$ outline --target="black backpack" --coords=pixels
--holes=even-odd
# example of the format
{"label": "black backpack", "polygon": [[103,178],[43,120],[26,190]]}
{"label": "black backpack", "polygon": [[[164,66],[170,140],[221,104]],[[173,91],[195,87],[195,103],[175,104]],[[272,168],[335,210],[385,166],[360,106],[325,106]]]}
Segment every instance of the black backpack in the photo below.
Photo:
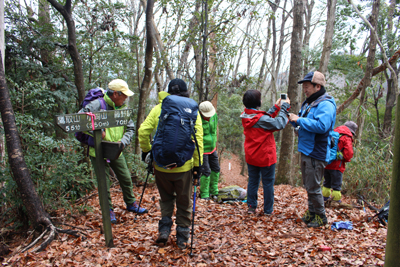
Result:
{"label": "black backpack", "polygon": [[174,95],[169,95],[163,100],[158,124],[152,148],[152,155],[157,165],[166,169],[171,169],[183,166],[186,162],[192,158],[195,148],[195,144],[192,140],[191,135],[195,137],[195,133],[194,129],[198,113],[198,104],[192,99],[186,97]]}

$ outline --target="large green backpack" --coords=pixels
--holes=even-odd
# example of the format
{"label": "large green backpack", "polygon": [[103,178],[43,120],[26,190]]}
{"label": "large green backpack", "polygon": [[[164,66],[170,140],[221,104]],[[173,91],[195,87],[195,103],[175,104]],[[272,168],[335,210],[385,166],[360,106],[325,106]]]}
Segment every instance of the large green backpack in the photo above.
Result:
{"label": "large green backpack", "polygon": [[247,191],[239,186],[235,185],[230,185],[232,186],[228,186],[221,189],[219,189],[218,199],[216,200],[220,203],[225,202],[230,202],[241,201],[247,199]]}

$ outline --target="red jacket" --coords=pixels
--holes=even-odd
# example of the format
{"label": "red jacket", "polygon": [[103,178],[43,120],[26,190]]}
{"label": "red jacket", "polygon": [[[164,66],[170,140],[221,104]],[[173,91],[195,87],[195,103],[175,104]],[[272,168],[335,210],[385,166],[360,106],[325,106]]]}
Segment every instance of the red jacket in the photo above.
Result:
{"label": "red jacket", "polygon": [[338,170],[342,172],[342,174],[345,170],[345,162],[350,162],[352,157],[353,157],[354,152],[353,151],[353,144],[352,146],[353,141],[352,134],[348,128],[349,127],[347,127],[343,125],[338,127],[333,131],[335,131],[342,135],[339,139],[338,148],[338,150],[342,152],[343,154],[343,160],[336,160],[334,161],[330,164],[326,166],[326,169],[333,170]]}
{"label": "red jacket", "polygon": [[[259,167],[265,167],[273,165],[277,162],[276,151],[276,146],[273,134],[273,132],[284,128],[288,121],[287,113],[288,113],[289,104],[285,103],[286,107],[281,109],[276,105],[267,112],[251,109],[245,109],[241,116],[244,129],[245,140],[244,145],[246,162],[251,165]],[[279,115],[277,115],[279,111]]]}

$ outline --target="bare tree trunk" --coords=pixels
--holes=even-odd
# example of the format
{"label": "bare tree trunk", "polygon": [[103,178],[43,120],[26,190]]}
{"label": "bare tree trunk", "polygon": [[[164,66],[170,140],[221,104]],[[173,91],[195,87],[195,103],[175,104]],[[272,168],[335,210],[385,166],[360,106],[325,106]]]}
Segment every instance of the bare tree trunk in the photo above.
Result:
{"label": "bare tree trunk", "polygon": [[[38,12],[39,18],[39,23],[44,30],[40,33],[44,36],[49,37],[51,34],[50,13],[49,15],[49,2],[46,0],[39,0],[39,8]],[[41,57],[41,61],[44,67],[52,63],[49,61],[51,60],[49,51],[46,49],[41,49],[40,51]]]}
{"label": "bare tree trunk", "polygon": [[326,76],[327,69],[330,57],[331,52],[333,35],[334,31],[335,17],[335,13],[337,0],[328,0],[327,3],[327,18],[323,48],[321,59],[319,67],[319,71],[325,75]]}
{"label": "bare tree trunk", "polygon": [[[307,72],[308,74],[309,64],[309,45],[311,34],[311,26],[312,12],[314,4],[314,1],[310,1],[310,3],[306,3],[305,10],[305,26],[302,45],[302,50],[306,52],[303,58],[303,66],[302,75],[300,76],[304,76]],[[304,94],[301,93],[301,104],[304,100]]]}
{"label": "bare tree trunk", "polygon": [[147,42],[146,46],[145,65],[145,73],[142,84],[140,89],[139,104],[138,110],[136,127],[135,148],[135,153],[140,154],[139,140],[138,136],[138,131],[139,127],[144,120],[145,113],[146,101],[148,97],[150,92],[150,88],[152,77],[152,65],[154,42],[154,29],[152,24],[153,20],[153,12],[154,0],[147,0],[146,15],[146,38]]}
{"label": "bare tree trunk", "polygon": [[[161,39],[161,36],[158,30],[157,26],[154,21],[154,16],[153,19],[151,22],[153,29],[152,34],[153,32],[153,37],[156,42],[162,59],[169,78],[171,80],[175,78],[168,59],[167,56],[163,43]],[[146,5],[147,5],[145,0],[140,0],[142,5],[143,5],[144,9],[148,10],[147,9]]]}
{"label": "bare tree trunk", "polygon": [[[375,59],[376,48],[377,40],[374,34],[372,28],[371,30],[369,47],[369,51],[367,59],[367,63],[364,78],[364,85],[361,91],[360,102],[356,115],[358,128],[356,132],[357,140],[361,140],[365,118],[364,111],[366,108],[366,88],[370,85],[372,76],[372,72]],[[379,11],[380,0],[374,0],[373,6],[372,13],[370,17],[370,22],[373,28],[376,28]]]}
{"label": "bare tree trunk", "polygon": [[[294,1],[293,10],[293,26],[291,46],[291,54],[288,89],[288,95],[291,101],[291,112],[295,113],[298,112],[300,104],[299,101],[299,91],[297,81],[301,80],[302,66],[301,52],[302,42],[303,27],[304,5],[303,1]],[[276,177],[276,184],[286,184],[292,182],[291,173],[292,165],[294,142],[294,130],[290,126],[283,129],[283,135],[286,138],[282,138],[280,156],[278,166],[278,171]]]}
{"label": "bare tree trunk", "polygon": [[75,24],[72,15],[71,0],[66,0],[65,6],[63,6],[55,0],[47,0],[51,5],[61,13],[64,18],[67,25],[68,31],[68,51],[72,59],[74,68],[75,84],[78,94],[78,99],[79,103],[82,103],[85,96],[84,80],[83,73],[82,62],[76,43],[76,39]]}
{"label": "bare tree trunk", "polygon": [[[189,55],[190,48],[192,47],[194,42],[194,38],[192,37],[191,37],[186,40],[186,42],[183,51],[183,53],[180,59],[180,62],[178,66],[177,77],[181,78],[183,74],[182,73],[187,63],[187,59]],[[195,33],[194,30],[193,30],[198,23],[198,19],[196,15],[199,11],[200,7],[200,1],[196,1],[195,9],[193,14],[194,14],[190,21],[189,26],[189,31],[192,33],[191,36],[193,35],[194,37]]]}
{"label": "bare tree trunk", "polygon": [[202,99],[203,92],[201,88],[201,82],[202,74],[201,76],[202,68],[202,64],[201,49],[200,42],[194,47],[195,61],[195,89],[196,87],[198,92],[199,98],[199,102],[201,98]]}
{"label": "bare tree trunk", "polygon": [[[385,112],[383,122],[383,127],[382,132],[384,137],[389,136],[391,132],[392,124],[392,111],[395,105],[396,95],[397,97],[397,91],[394,85],[392,77],[389,78],[385,71],[387,78],[387,85],[388,91],[387,89],[386,103]],[[387,36],[391,38],[388,43],[390,55],[394,52],[394,44],[393,46],[394,38],[390,36],[392,36],[393,28],[393,15],[395,10],[396,4],[396,0],[391,0],[388,15],[389,24],[388,22]],[[391,65],[397,74],[398,73],[397,64],[393,63]]]}
{"label": "bare tree trunk", "polygon": [[50,217],[45,211],[40,199],[37,194],[28,169],[24,159],[23,151],[21,146],[19,133],[15,121],[15,117],[6,83],[2,65],[1,63],[0,74],[0,107],[1,117],[4,124],[5,136],[9,162],[13,176],[13,178],[17,185],[23,203],[26,209],[26,212],[30,221],[35,229],[42,231],[51,225]]}
{"label": "bare tree trunk", "polygon": [[[207,98],[208,90],[207,76],[208,60],[207,50],[208,26],[208,9],[209,9],[207,0],[205,1],[203,0],[202,21],[202,47],[201,68],[201,73],[199,91],[199,102],[201,102]],[[203,79],[205,82],[205,87],[204,89],[204,84]]]}

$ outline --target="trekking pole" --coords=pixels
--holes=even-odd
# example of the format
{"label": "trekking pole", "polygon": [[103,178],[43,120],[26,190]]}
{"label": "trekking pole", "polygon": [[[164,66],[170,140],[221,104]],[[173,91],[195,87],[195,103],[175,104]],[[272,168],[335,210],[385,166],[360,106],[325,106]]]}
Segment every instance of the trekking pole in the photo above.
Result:
{"label": "trekking pole", "polygon": [[140,200],[139,202],[137,211],[135,215],[134,221],[138,220],[137,219],[137,215],[140,209],[140,207],[143,197],[147,183],[150,173],[153,174],[152,158],[151,153],[148,153],[145,159],[145,163],[147,163],[148,164],[146,168],[147,170],[147,176],[143,188]]}
{"label": "trekking pole", "polygon": [[[192,258],[193,254],[193,248],[194,230],[194,222],[195,214],[196,196],[196,190],[198,185],[198,181],[199,177],[200,179],[201,173],[194,172],[193,175],[197,175],[198,179],[193,179],[195,180],[193,182],[194,188],[193,207],[192,218],[192,222],[191,239],[191,243],[190,254],[189,254]],[[201,157],[199,148],[197,140],[195,134],[194,127],[192,128],[193,134],[193,135],[197,149],[199,158],[199,169],[200,171],[201,163]]]}
{"label": "trekking pole", "polygon": [[[196,202],[196,190],[198,183],[198,179],[195,179],[193,183],[194,185],[194,191],[193,204],[192,221],[191,241],[191,245],[190,254],[188,255],[193,256],[193,245],[194,227],[195,210]],[[197,176],[197,173],[193,173],[196,174]]]}

